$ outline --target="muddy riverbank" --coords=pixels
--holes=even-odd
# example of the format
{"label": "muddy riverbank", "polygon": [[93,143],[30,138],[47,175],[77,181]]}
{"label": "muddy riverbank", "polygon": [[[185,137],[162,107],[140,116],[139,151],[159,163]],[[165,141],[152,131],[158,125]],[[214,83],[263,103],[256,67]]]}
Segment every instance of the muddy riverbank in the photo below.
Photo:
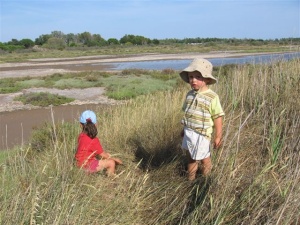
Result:
{"label": "muddy riverbank", "polygon": [[17,110],[9,112],[4,112],[0,113],[0,150],[5,150],[13,148],[15,146],[23,146],[28,143],[32,133],[33,129],[39,129],[43,124],[48,123],[52,123],[52,117],[55,123],[70,122],[79,124],[78,122],[81,112],[88,109],[96,111],[100,111],[105,107],[111,106],[107,104],[83,104],[81,105],[74,105],[56,106],[51,109],[50,107],[44,108],[33,109],[25,110]]}
{"label": "muddy riverbank", "polygon": [[[0,94],[0,150],[4,150],[9,149],[17,145],[25,145],[28,141],[31,135],[33,127],[37,129],[47,122],[52,122],[52,112],[55,123],[58,123],[63,121],[68,122],[78,122],[78,119],[81,112],[88,109],[97,111],[104,107],[120,104],[123,102],[110,99],[105,96],[105,88],[101,87],[91,87],[93,88],[79,89],[69,89],[63,90],[51,88],[33,88],[24,90],[21,92],[10,94]],[[25,105],[21,102],[12,100],[18,95],[31,92],[47,92],[61,95],[76,99],[71,103],[59,106],[49,107],[42,108],[31,105]]]}

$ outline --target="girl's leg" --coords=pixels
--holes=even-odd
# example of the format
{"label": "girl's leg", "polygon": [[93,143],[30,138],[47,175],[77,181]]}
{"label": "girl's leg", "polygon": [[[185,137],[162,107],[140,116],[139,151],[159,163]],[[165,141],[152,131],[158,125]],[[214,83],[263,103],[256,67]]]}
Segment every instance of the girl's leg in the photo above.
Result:
{"label": "girl's leg", "polygon": [[100,170],[106,169],[107,171],[107,175],[110,176],[115,174],[115,161],[111,159],[107,159],[103,160],[99,160],[99,162],[97,167],[97,171],[102,171]]}
{"label": "girl's leg", "polygon": [[201,162],[201,172],[203,176],[207,176],[210,172],[212,167],[211,159],[209,156],[208,158],[202,159]]}
{"label": "girl's leg", "polygon": [[188,178],[190,181],[195,180],[196,176],[196,175],[198,168],[199,161],[192,159],[189,153],[188,154]]}

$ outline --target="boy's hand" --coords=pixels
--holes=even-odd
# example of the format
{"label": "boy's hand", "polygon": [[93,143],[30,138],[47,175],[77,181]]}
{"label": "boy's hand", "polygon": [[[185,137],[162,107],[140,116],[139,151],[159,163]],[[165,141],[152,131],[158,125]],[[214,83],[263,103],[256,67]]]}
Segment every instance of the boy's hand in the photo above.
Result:
{"label": "boy's hand", "polygon": [[180,137],[184,137],[184,130],[182,130],[180,135],[182,136]]}
{"label": "boy's hand", "polygon": [[219,117],[215,119],[214,120],[215,131],[214,146],[215,149],[219,148],[221,145],[222,137],[221,139],[222,135],[222,116]]}
{"label": "boy's hand", "polygon": [[221,138],[216,137],[214,141],[214,149],[216,149],[220,147],[221,145]]}

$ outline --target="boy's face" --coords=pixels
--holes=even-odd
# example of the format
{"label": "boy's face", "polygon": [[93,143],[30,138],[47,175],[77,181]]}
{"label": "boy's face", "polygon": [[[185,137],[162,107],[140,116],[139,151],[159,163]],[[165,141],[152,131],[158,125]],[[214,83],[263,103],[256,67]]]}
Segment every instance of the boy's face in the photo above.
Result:
{"label": "boy's face", "polygon": [[197,91],[202,88],[207,86],[208,79],[207,78],[203,78],[200,72],[196,71],[192,71],[194,72],[188,72],[188,75],[189,83],[193,89]]}

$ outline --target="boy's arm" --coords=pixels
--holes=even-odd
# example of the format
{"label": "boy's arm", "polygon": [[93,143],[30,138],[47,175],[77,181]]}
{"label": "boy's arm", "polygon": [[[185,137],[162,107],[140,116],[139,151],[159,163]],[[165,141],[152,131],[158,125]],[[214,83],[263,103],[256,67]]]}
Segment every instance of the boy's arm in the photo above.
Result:
{"label": "boy's arm", "polygon": [[222,116],[219,117],[215,119],[214,120],[215,135],[214,138],[214,148],[219,148],[221,146],[222,136]]}

